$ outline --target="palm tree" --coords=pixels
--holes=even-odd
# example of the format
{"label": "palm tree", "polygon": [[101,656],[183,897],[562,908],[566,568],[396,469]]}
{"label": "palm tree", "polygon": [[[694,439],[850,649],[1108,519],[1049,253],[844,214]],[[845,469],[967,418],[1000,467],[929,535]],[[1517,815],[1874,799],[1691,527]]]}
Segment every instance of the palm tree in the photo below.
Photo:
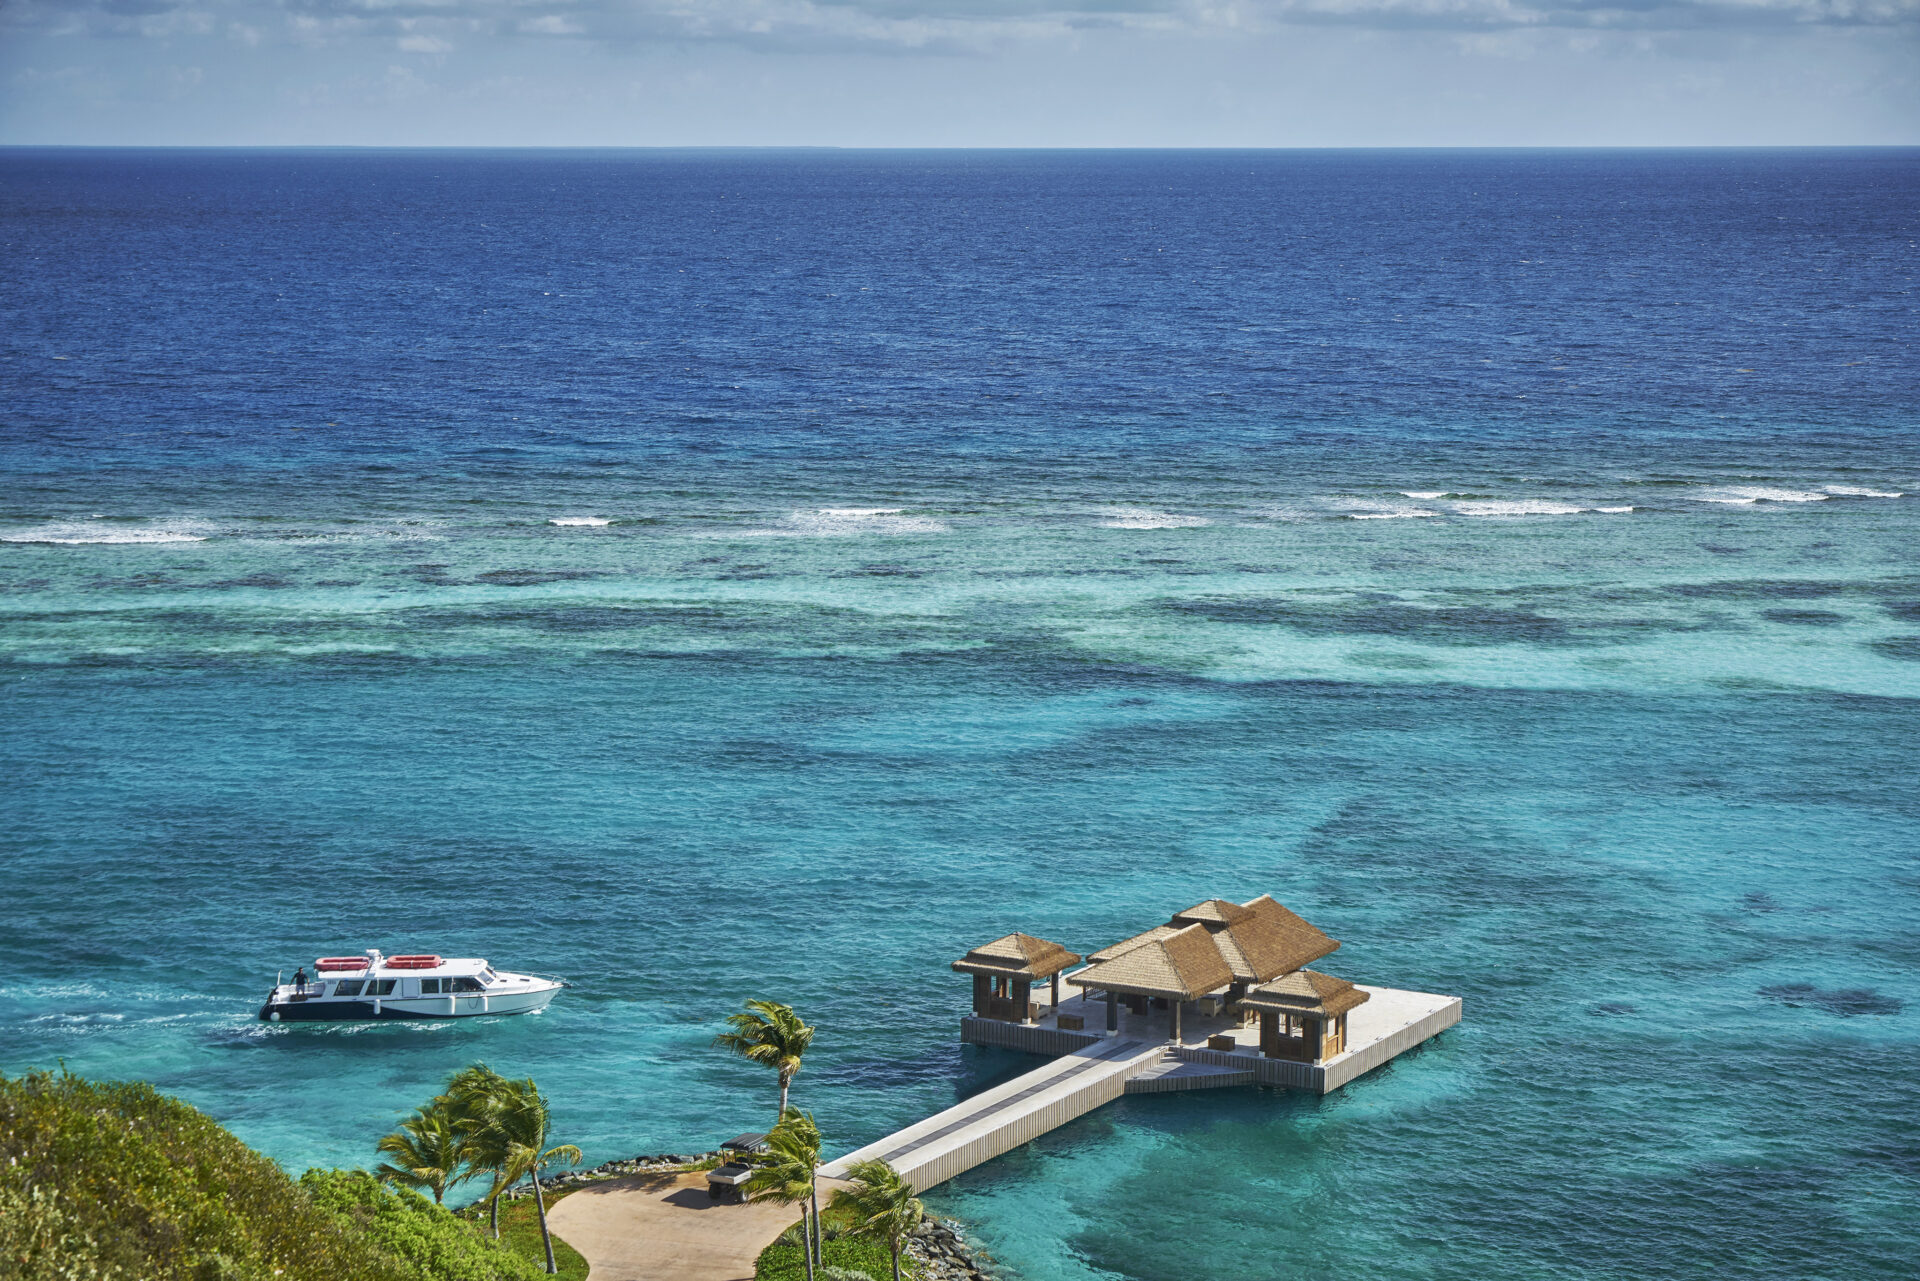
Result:
{"label": "palm tree", "polygon": [[384,1181],[430,1191],[436,1203],[441,1204],[447,1189],[472,1175],[459,1175],[459,1169],[466,1159],[462,1137],[448,1108],[438,1098],[401,1123],[399,1129],[379,1140],[376,1150],[395,1159],[377,1166],[376,1174]]}
{"label": "palm tree", "polygon": [[815,1033],[815,1028],[804,1024],[790,1006],[766,1000],[749,1000],[744,1011],[731,1015],[727,1020],[733,1030],[716,1036],[713,1044],[758,1064],[777,1070],[780,1087],[780,1117],[787,1116],[790,1084],[802,1065],[802,1059]]}
{"label": "palm tree", "polygon": [[806,1281],[813,1281],[820,1242],[816,1179],[821,1136],[810,1115],[789,1108],[767,1137],[765,1150],[751,1159],[756,1168],[741,1187],[748,1200],[801,1206],[801,1230]]}
{"label": "palm tree", "polygon": [[574,1165],[583,1158],[579,1147],[569,1144],[547,1147],[551,1126],[550,1108],[531,1078],[503,1082],[498,1088],[499,1097],[487,1118],[487,1131],[505,1154],[503,1165],[508,1185],[523,1176],[531,1178],[546,1255],[547,1272],[554,1275],[557,1271],[539,1174],[554,1164]]}
{"label": "palm tree", "polygon": [[499,1239],[499,1198],[516,1176],[510,1176],[511,1156],[505,1136],[494,1120],[513,1098],[512,1083],[479,1061],[451,1077],[442,1098],[448,1102],[472,1175],[487,1174],[491,1179],[486,1197],[489,1207],[492,1238]]}
{"label": "palm tree", "polygon": [[828,1209],[844,1209],[855,1221],[854,1232],[886,1240],[891,1252],[894,1281],[900,1281],[900,1255],[903,1244],[925,1217],[924,1207],[915,1195],[913,1186],[904,1180],[892,1166],[883,1160],[870,1159],[854,1162],[848,1169],[851,1186],[834,1190]]}

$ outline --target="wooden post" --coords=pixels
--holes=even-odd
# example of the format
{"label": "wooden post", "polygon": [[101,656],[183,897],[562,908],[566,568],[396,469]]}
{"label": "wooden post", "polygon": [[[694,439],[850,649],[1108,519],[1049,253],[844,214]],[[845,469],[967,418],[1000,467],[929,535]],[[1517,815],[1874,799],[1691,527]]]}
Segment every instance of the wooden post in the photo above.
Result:
{"label": "wooden post", "polygon": [[1109,1037],[1117,1036],[1119,1028],[1118,1005],[1118,994],[1109,990],[1106,994],[1107,1015],[1106,1020],[1106,1032]]}
{"label": "wooden post", "polygon": [[973,978],[973,1011],[976,1016],[985,1017],[989,1015],[992,990],[990,976],[975,974]]}
{"label": "wooden post", "polygon": [[1181,1039],[1181,1012],[1183,1002],[1176,998],[1170,1001],[1170,1017],[1171,1039],[1177,1045]]}
{"label": "wooden post", "polygon": [[1260,1025],[1260,1043],[1263,1056],[1269,1058],[1280,1058],[1279,1039],[1279,1015],[1271,1011],[1261,1011],[1259,1015]]}
{"label": "wooden post", "polygon": [[1051,990],[1051,1005],[1057,1010],[1061,1002],[1060,993],[1060,973],[1056,971],[1050,978]]}
{"label": "wooden post", "polygon": [[1014,980],[1012,994],[1017,1022],[1024,1024],[1030,1022],[1031,981],[1026,979]]}

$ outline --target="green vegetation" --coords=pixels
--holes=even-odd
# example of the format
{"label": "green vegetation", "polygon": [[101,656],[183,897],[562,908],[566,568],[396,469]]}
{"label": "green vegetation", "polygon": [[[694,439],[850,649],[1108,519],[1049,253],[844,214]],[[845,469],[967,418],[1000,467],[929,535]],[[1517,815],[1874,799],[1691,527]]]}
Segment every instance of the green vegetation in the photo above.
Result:
{"label": "green vegetation", "polygon": [[0,1078],[0,1276],[38,1281],[503,1281],[521,1281],[541,1275],[530,1262],[480,1236],[454,1216],[418,1194],[390,1192],[361,1172],[310,1172],[302,1187],[207,1116],[140,1083],[94,1083],[66,1074],[35,1073],[19,1079]]}
{"label": "green vegetation", "polygon": [[850,1186],[836,1189],[830,1201],[829,1209],[845,1215],[851,1222],[851,1233],[884,1242],[890,1251],[892,1267],[892,1281],[901,1281],[900,1252],[906,1240],[925,1218],[924,1206],[914,1195],[914,1189],[884,1160],[855,1161],[849,1168]]}
{"label": "green vegetation", "polygon": [[[530,1198],[521,1199],[498,1206],[497,1230],[501,1245],[528,1260],[542,1277],[544,1241],[541,1230],[538,1209]],[[564,1281],[586,1281],[589,1263],[562,1239],[551,1238],[558,1268],[557,1275]],[[486,1202],[478,1202],[457,1213],[463,1218],[471,1220],[475,1231],[486,1231]],[[550,1198],[546,1203],[549,1208],[569,1193],[563,1192]]]}
{"label": "green vegetation", "polygon": [[472,1226],[414,1191],[385,1186],[370,1173],[357,1170],[308,1170],[299,1181],[315,1205],[351,1222],[389,1254],[410,1263],[419,1275],[449,1281],[528,1281],[541,1275],[529,1252],[513,1251],[480,1236]]}
{"label": "green vegetation", "polygon": [[[863,1281],[886,1281],[892,1261],[886,1244],[871,1238],[848,1235],[830,1236],[823,1244],[824,1267],[815,1276],[815,1281],[829,1281],[831,1270],[845,1270],[861,1277]],[[756,1262],[755,1281],[804,1281],[803,1250],[797,1242],[784,1238],[764,1250]],[[904,1275],[916,1279],[919,1273],[912,1260],[908,1258]]]}
{"label": "green vegetation", "polygon": [[767,1137],[767,1149],[751,1158],[754,1170],[741,1187],[748,1200],[801,1206],[800,1244],[807,1281],[814,1281],[814,1271],[821,1259],[816,1180],[821,1136],[810,1115],[789,1108]]}
{"label": "green vegetation", "polygon": [[801,1068],[803,1057],[815,1034],[815,1028],[804,1024],[790,1006],[766,1000],[750,1000],[743,1011],[727,1017],[732,1030],[715,1037],[713,1044],[753,1062],[776,1070],[780,1089],[779,1117],[786,1117],[791,1081]]}
{"label": "green vegetation", "polygon": [[550,1108],[532,1079],[508,1080],[480,1062],[454,1075],[444,1090],[377,1145],[379,1151],[393,1155],[400,1164],[383,1163],[377,1171],[383,1180],[431,1189],[438,1203],[447,1188],[486,1173],[491,1179],[487,1196],[493,1235],[499,1238],[499,1196],[522,1177],[531,1179],[547,1274],[558,1274],[558,1261],[546,1220],[544,1191],[538,1175],[555,1164],[576,1165],[583,1155],[575,1145],[548,1146],[551,1128]]}
{"label": "green vegetation", "polygon": [[459,1179],[458,1170],[463,1162],[462,1139],[445,1110],[431,1106],[419,1110],[396,1131],[379,1139],[377,1151],[393,1159],[377,1166],[376,1172],[382,1180],[431,1193],[436,1204],[442,1204],[448,1187]]}

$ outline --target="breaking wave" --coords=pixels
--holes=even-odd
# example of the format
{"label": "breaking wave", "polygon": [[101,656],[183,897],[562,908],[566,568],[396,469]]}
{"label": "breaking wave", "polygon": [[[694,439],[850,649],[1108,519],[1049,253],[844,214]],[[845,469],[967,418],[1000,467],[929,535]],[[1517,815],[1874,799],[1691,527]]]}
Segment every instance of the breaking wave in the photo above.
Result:
{"label": "breaking wave", "polygon": [[185,543],[206,541],[206,536],[177,529],[135,529],[104,527],[88,524],[45,525],[37,528],[0,534],[0,542],[64,545],[120,545]]}
{"label": "breaking wave", "polygon": [[1196,516],[1180,515],[1142,508],[1117,508],[1106,511],[1107,519],[1101,522],[1102,527],[1116,529],[1132,529],[1145,530],[1202,527],[1211,523],[1208,519]]}

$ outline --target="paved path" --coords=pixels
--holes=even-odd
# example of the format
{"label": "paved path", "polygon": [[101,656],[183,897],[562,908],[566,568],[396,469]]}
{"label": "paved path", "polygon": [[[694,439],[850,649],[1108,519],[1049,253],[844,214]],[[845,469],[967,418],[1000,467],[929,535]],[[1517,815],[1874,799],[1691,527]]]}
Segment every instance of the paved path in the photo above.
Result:
{"label": "paved path", "polygon": [[[548,1211],[551,1229],[588,1260],[592,1281],[752,1281],[756,1257],[799,1217],[797,1206],[715,1203],[708,1198],[705,1172],[641,1175],[592,1183],[564,1197]],[[831,1191],[823,1179],[820,1194],[823,1205]]]}

